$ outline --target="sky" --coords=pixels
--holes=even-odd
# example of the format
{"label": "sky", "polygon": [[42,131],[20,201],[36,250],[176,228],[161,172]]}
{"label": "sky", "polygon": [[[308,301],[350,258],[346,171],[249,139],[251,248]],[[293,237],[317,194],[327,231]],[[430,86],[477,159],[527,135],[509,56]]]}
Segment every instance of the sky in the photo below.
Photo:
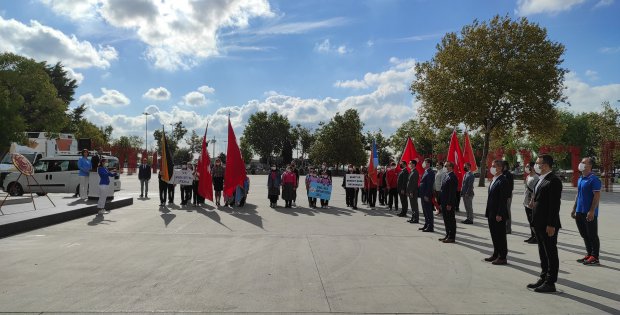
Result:
{"label": "sky", "polygon": [[436,51],[436,45],[447,32],[457,32],[475,20],[486,21],[497,15],[507,15],[514,19],[525,17],[547,29],[549,39],[566,45],[563,67],[570,71],[565,80],[567,102],[558,106],[576,112],[599,110],[604,100],[620,107],[620,0],[311,0],[194,0],[0,0],[0,52],[10,52],[53,64],[60,61],[79,85],[70,108],[85,104],[89,107],[84,116],[96,125],[113,125],[113,137],[132,135],[144,136],[147,123],[149,149],[154,145],[152,131],[179,121],[202,136],[209,121],[208,139],[217,139],[215,153],[224,152],[228,114],[239,138],[250,115],[258,111],[277,112],[286,116],[293,125],[300,124],[311,129],[350,108],[357,109],[367,131],[382,131],[389,137],[403,122],[416,117],[419,103],[408,89],[415,76],[415,63],[430,60]]}

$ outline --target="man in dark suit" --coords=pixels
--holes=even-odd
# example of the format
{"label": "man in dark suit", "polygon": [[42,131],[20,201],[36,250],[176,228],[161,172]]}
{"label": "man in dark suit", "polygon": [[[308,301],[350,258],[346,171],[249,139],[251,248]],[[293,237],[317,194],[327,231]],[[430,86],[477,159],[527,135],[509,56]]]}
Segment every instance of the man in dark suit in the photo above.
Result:
{"label": "man in dark suit", "polygon": [[538,157],[534,167],[537,173],[540,173],[539,180],[534,190],[534,196],[531,201],[532,217],[532,224],[534,228],[538,243],[539,255],[542,269],[539,280],[535,283],[528,284],[527,287],[541,293],[556,292],[555,284],[557,280],[559,268],[559,262],[557,246],[557,238],[559,230],[561,226],[559,214],[561,201],[562,187],[561,180],[552,172],[553,162],[553,158],[549,155],[544,154]]}
{"label": "man in dark suit", "polygon": [[505,221],[506,221],[506,234],[512,234],[511,223],[511,208],[512,198],[514,187],[514,176],[510,170],[510,166],[508,161],[503,161],[503,174],[505,177],[509,192],[509,196],[507,200],[507,213]]}
{"label": "man in dark suit", "polygon": [[147,163],[147,159],[146,158],[142,158],[142,163],[139,168],[138,178],[139,178],[141,186],[141,191],[140,198],[145,197],[143,198],[148,198],[148,184],[151,178],[151,166]]}
{"label": "man in dark suit", "polygon": [[407,165],[405,161],[401,161],[400,164],[401,172],[398,174],[397,185],[398,194],[401,202],[402,209],[398,216],[401,217],[405,217],[408,211],[408,207],[407,188],[409,176],[409,172],[407,169]]}
{"label": "man in dark suit", "polygon": [[418,193],[419,178],[419,174],[416,168],[417,164],[417,160],[411,160],[409,163],[409,167],[411,171],[408,178],[407,189],[407,195],[409,199],[410,206],[412,210],[412,219],[407,221],[410,223],[418,223],[419,221]]}
{"label": "man in dark suit", "polygon": [[502,173],[503,167],[503,160],[495,160],[490,170],[491,174],[494,176],[489,188],[485,217],[487,217],[490,232],[494,249],[492,256],[484,259],[495,265],[503,265],[507,264],[507,246],[506,229],[507,207],[507,200],[510,194],[506,176]]}
{"label": "man in dark suit", "polygon": [[422,166],[425,170],[420,181],[420,185],[418,191],[421,201],[422,208],[425,221],[424,226],[419,229],[425,232],[434,232],[434,224],[433,205],[432,200],[434,191],[434,187],[435,173],[431,168],[432,162],[430,158],[426,158],[423,163]]}
{"label": "man in dark suit", "polygon": [[454,167],[454,162],[447,161],[444,165],[446,169],[447,173],[444,177],[441,185],[440,200],[441,209],[444,221],[446,232],[445,238],[438,239],[444,243],[454,243],[456,234],[456,224],[455,211],[457,200],[457,196],[458,180],[453,171]]}

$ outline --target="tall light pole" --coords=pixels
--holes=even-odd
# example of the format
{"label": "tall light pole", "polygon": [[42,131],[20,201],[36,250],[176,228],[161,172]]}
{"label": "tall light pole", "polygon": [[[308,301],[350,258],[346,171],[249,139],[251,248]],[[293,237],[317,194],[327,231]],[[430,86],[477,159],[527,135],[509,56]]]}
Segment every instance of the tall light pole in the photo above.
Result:
{"label": "tall light pole", "polygon": [[143,115],[145,115],[145,151],[148,156],[148,116],[152,114],[150,114],[145,111],[144,113],[143,111]]}

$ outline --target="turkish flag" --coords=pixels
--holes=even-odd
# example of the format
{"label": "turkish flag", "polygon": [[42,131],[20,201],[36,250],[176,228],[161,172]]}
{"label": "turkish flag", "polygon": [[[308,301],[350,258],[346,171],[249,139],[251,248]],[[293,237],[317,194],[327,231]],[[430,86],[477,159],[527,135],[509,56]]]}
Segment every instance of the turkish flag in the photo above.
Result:
{"label": "turkish flag", "polygon": [[474,154],[472,148],[470,141],[470,139],[467,130],[464,135],[464,145],[463,160],[463,164],[467,162],[469,162],[471,166],[471,167],[470,171],[474,172],[478,169]]}
{"label": "turkish flag", "polygon": [[213,189],[212,176],[210,170],[210,163],[211,165],[209,154],[207,150],[206,140],[208,125],[203,138],[202,149],[200,157],[198,164],[198,173],[200,174],[198,188],[198,194],[204,198],[208,200],[213,201]]}
{"label": "turkish flag", "polygon": [[240,150],[229,118],[228,123],[228,138],[225,173],[224,180],[224,196],[231,197],[238,186],[243,186],[246,178],[246,171],[245,164],[242,158]]}
{"label": "turkish flag", "polygon": [[454,130],[451,137],[450,144],[446,160],[454,163],[454,172],[458,179],[458,190],[461,190],[462,183],[464,175],[463,170],[463,157],[462,153],[456,132],[456,130]]}
{"label": "turkish flag", "polygon": [[407,140],[406,146],[401,156],[400,160],[397,164],[397,172],[401,172],[400,166],[400,162],[404,160],[407,164],[408,171],[412,171],[408,168],[409,161],[417,159],[416,169],[419,175],[419,181],[423,173],[424,173],[424,169],[422,167],[422,159],[416,150],[412,140],[409,136]]}

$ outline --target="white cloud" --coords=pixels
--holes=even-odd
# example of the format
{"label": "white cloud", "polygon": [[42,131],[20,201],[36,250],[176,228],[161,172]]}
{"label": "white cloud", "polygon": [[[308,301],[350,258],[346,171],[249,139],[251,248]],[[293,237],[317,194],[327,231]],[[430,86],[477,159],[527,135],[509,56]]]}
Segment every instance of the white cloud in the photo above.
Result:
{"label": "white cloud", "polygon": [[367,47],[373,47],[375,44],[373,40],[368,40],[366,43]]}
{"label": "white cloud", "polygon": [[612,5],[614,2],[614,0],[600,0],[594,7],[594,9],[596,9]]}
{"label": "white cloud", "polygon": [[184,103],[187,105],[195,107],[207,105],[207,100],[204,94],[197,91],[192,91],[185,95],[183,98]]}
{"label": "white cloud", "polygon": [[309,32],[317,29],[328,28],[344,25],[348,23],[348,19],[340,17],[328,19],[327,20],[307,22],[299,22],[278,24],[261,29],[255,32],[256,34],[263,35],[272,34],[276,35],[289,34],[300,34]]}
{"label": "white cloud", "polygon": [[620,98],[620,85],[619,83],[594,86],[583,81],[575,74],[571,72],[567,74],[565,81],[566,89],[564,94],[568,97],[568,101],[571,105],[568,109],[578,112],[586,112],[600,110],[601,108],[601,102],[608,101],[613,104]]}
{"label": "white cloud", "polygon": [[398,88],[400,90],[407,87],[415,77],[415,59],[409,59],[401,60],[397,58],[393,57],[389,60],[392,65],[389,70],[379,73],[365,73],[363,80],[352,80],[338,81],[333,84],[336,87],[358,89],[366,89],[372,87],[377,87],[389,85],[393,85],[398,82],[399,83]]}
{"label": "white cloud", "polygon": [[93,96],[93,94],[89,93],[80,96],[77,101],[78,104],[85,103],[86,105],[97,106],[121,107],[131,104],[130,100],[122,93],[116,90],[111,89],[101,88],[103,94],[98,97]]}
{"label": "white cloud", "polygon": [[573,7],[586,1],[587,0],[518,0],[516,12],[521,16],[525,16],[542,13],[556,14],[563,11],[568,11]]}
{"label": "white cloud", "polygon": [[334,53],[342,55],[346,54],[351,52],[350,48],[349,50],[345,45],[340,45],[336,47],[336,46],[332,45],[329,39],[325,39],[323,42],[317,43],[316,42],[314,50],[320,53],[326,54],[329,53]]}
{"label": "white cloud", "polygon": [[96,17],[96,10],[99,0],[73,0],[69,1],[63,0],[38,0],[43,4],[48,6],[55,12],[59,14],[64,15],[76,19],[92,19]]}
{"label": "white cloud", "polygon": [[620,51],[620,46],[616,47],[604,47],[600,49],[601,54],[602,53],[609,54],[619,53]]}
{"label": "white cloud", "polygon": [[85,68],[96,67],[104,69],[110,67],[110,61],[118,59],[118,54],[115,48],[110,46],[102,46],[94,47],[89,41],[81,41],[74,35],[68,36],[59,30],[43,25],[36,21],[32,21],[27,25],[13,19],[7,20],[0,16],[0,51],[6,51],[29,57],[39,61],[45,60],[49,63],[53,64],[57,62],[62,62],[65,66],[73,68]]}
{"label": "white cloud", "polygon": [[73,71],[75,70],[69,67],[65,66],[64,65],[64,69],[67,73],[67,76],[71,79],[75,79],[77,85],[80,85],[84,79],[84,75],[80,73]]}
{"label": "white cloud", "polygon": [[197,90],[202,93],[209,94],[213,94],[215,93],[215,89],[209,86],[205,85],[202,86],[197,89]]}
{"label": "white cloud", "polygon": [[585,74],[591,81],[595,81],[599,79],[598,74],[598,72],[593,70],[586,70]]}
{"label": "white cloud", "polygon": [[164,87],[160,87],[156,88],[151,88],[144,94],[143,95],[144,98],[155,100],[169,100],[171,96],[171,93]]}

